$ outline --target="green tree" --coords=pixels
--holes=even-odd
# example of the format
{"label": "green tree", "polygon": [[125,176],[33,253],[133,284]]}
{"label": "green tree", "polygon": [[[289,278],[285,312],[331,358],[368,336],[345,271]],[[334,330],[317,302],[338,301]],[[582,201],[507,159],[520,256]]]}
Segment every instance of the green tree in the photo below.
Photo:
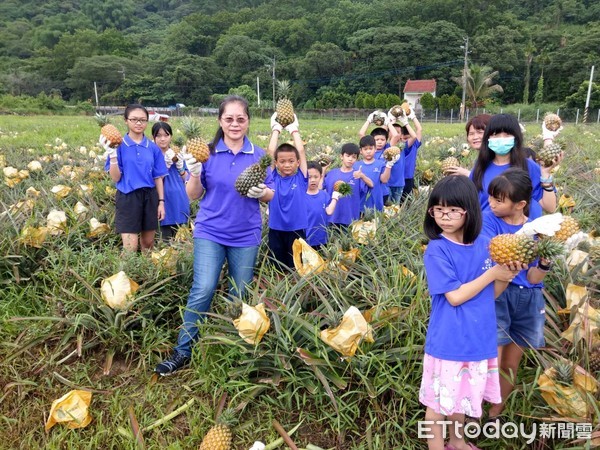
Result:
{"label": "green tree", "polygon": [[436,108],[436,99],[431,93],[427,92],[422,95],[420,99],[420,103],[425,110],[435,110]]}
{"label": "green tree", "polygon": [[[585,103],[587,98],[587,94],[589,86],[589,80],[581,83],[577,91],[573,94],[567,97],[566,96],[565,105],[568,107],[576,107],[581,108],[585,107]],[[592,87],[591,91],[589,107],[593,109],[600,108],[600,84],[598,83],[592,82]]]}
{"label": "green tree", "polygon": [[535,47],[530,38],[530,40],[525,49],[525,59],[526,67],[524,79],[523,100],[524,105],[529,103],[530,80],[531,76],[531,70],[531,66],[534,57]]}
{"label": "green tree", "polygon": [[364,106],[363,107],[370,110],[375,108],[375,99],[371,94],[367,93],[364,95],[363,102]]}
{"label": "green tree", "polygon": [[543,73],[538,80],[536,91],[534,97],[534,101],[536,105],[539,105],[543,103],[544,99],[544,78]]}
{"label": "green tree", "polygon": [[[470,64],[466,72],[466,96],[473,108],[480,106],[485,105],[485,101],[489,99],[494,93],[502,93],[504,89],[499,85],[494,83],[493,79],[498,75],[498,71],[493,71],[490,67]],[[463,86],[464,75],[462,76],[453,78],[458,85]]]}
{"label": "green tree", "polygon": [[354,104],[355,108],[361,109],[364,108],[364,93],[358,93],[355,97]]}
{"label": "green tree", "polygon": [[385,109],[387,105],[387,95],[383,93],[380,93],[376,95],[374,100],[375,104],[375,108],[381,109]]}
{"label": "green tree", "polygon": [[256,93],[254,89],[248,85],[242,85],[235,88],[231,88],[229,91],[229,94],[238,95],[244,97],[252,106],[256,105],[258,98]]}
{"label": "green tree", "polygon": [[401,101],[400,97],[396,94],[388,94],[387,97],[386,108],[388,109],[392,108],[395,105],[397,105],[401,103]]}

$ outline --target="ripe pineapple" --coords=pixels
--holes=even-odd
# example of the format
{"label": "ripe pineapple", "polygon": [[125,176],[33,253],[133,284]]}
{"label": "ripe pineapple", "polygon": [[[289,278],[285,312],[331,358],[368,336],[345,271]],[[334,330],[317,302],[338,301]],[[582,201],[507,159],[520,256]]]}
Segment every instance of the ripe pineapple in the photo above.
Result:
{"label": "ripe pineapple", "polygon": [[595,346],[597,347],[593,348],[589,355],[589,366],[590,372],[594,373],[595,374],[599,372],[600,372],[600,346]]}
{"label": "ripe pineapple", "polygon": [[283,126],[281,127],[286,127],[294,121],[294,110],[292,102],[290,101],[288,97],[290,86],[287,80],[277,81],[278,100],[276,107],[276,114],[277,112],[276,121]]}
{"label": "ripe pineapple", "polygon": [[574,369],[573,364],[569,361],[558,361],[554,363],[553,367],[555,371],[555,381],[562,384],[569,385],[573,384],[573,379]]}
{"label": "ripe pineapple", "polygon": [[317,156],[317,160],[319,164],[323,167],[327,166],[332,163],[332,157],[326,154],[322,153],[318,155]]}
{"label": "ripe pineapple", "polygon": [[552,131],[556,131],[562,125],[562,121],[560,117],[556,114],[552,113],[547,113],[544,118],[544,123],[547,129]]}
{"label": "ripe pineapple", "polygon": [[489,245],[489,253],[493,261],[499,264],[507,264],[517,262],[528,264],[534,261],[537,256],[537,246],[535,241],[526,235],[506,234],[501,234],[491,239]]}
{"label": "ripe pineapple", "polygon": [[451,156],[444,159],[441,164],[441,169],[443,174],[446,175],[450,169],[450,167],[460,167],[460,163],[458,159],[455,157]]}
{"label": "ripe pineapple", "polygon": [[375,111],[375,113],[373,116],[373,124],[377,126],[383,126],[385,123],[386,115],[384,112],[377,110],[379,111]]}
{"label": "ripe pineapple", "polygon": [[404,114],[404,107],[403,109],[402,105],[394,105],[390,110],[390,112],[393,116],[397,118]]}
{"label": "ripe pineapple", "polygon": [[199,450],[232,450],[232,445],[233,435],[231,428],[235,421],[235,411],[230,409],[223,411],[216,423],[213,427],[212,426],[202,440]]}
{"label": "ripe pineapple", "polygon": [[407,117],[411,112],[411,109],[409,103],[406,101],[405,101],[400,105],[404,112]]}
{"label": "ripe pineapple", "polygon": [[549,146],[543,146],[537,150],[536,160],[546,167],[551,166],[556,158],[557,158],[564,149],[564,145],[560,142],[554,140]]}
{"label": "ripe pineapple", "polygon": [[387,148],[383,153],[383,158],[387,160],[388,161],[392,161],[393,158],[400,154],[401,150],[398,146],[394,146]]}
{"label": "ripe pineapple", "polygon": [[187,139],[186,145],[186,149],[198,162],[204,163],[207,161],[210,155],[210,150],[208,146],[200,136],[200,124],[190,116],[188,116],[183,119],[182,123],[183,131]]}
{"label": "ripe pineapple", "polygon": [[339,180],[334,183],[333,190],[340,193],[342,197],[348,196],[352,194],[352,186],[344,181]]}
{"label": "ripe pineapple", "polygon": [[117,128],[113,125],[109,123],[109,119],[108,116],[97,113],[95,117],[98,123],[101,128],[101,135],[105,137],[110,143],[110,147],[114,148],[118,147],[121,143],[123,139],[121,134]]}
{"label": "ripe pineapple", "polygon": [[250,187],[255,187],[264,182],[266,177],[267,168],[271,165],[272,159],[269,155],[265,155],[256,163],[246,168],[237,178],[235,184],[235,188],[242,196],[246,196]]}
{"label": "ripe pineapple", "polygon": [[559,230],[554,234],[554,239],[564,242],[579,231],[580,229],[578,222],[571,216],[564,216],[563,221]]}

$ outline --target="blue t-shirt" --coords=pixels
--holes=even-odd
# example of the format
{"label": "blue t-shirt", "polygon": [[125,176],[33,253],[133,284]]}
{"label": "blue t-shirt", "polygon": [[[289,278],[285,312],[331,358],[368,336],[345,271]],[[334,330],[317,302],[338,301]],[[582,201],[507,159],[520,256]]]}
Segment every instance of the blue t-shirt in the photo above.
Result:
{"label": "blue t-shirt", "polygon": [[415,173],[418,150],[421,146],[421,142],[417,139],[416,139],[411,146],[406,148],[405,153],[405,160],[404,175],[405,179],[409,179],[414,178],[414,173]]}
{"label": "blue t-shirt", "polygon": [[[164,177],[168,173],[163,154],[158,146],[144,136],[140,143],[134,142],[127,133],[117,149],[117,158],[118,166],[121,172],[121,178],[116,184],[116,188],[122,193],[127,194],[135,190],[142,188],[151,188],[155,187],[155,178]],[[108,172],[110,168],[110,158],[106,157],[105,170]]]}
{"label": "blue t-shirt", "polygon": [[[387,142],[381,150],[376,150],[375,152],[374,159],[383,161],[384,163],[387,162],[383,156],[384,151],[388,148],[389,148],[391,143]],[[382,195],[387,197],[390,193],[389,187],[387,182],[382,184]]]}
{"label": "blue t-shirt", "polygon": [[[514,234],[521,229],[523,225],[512,225],[507,223],[503,220],[495,216],[492,211],[486,211],[483,215],[483,223],[482,234],[491,239],[496,236],[502,234]],[[521,270],[511,283],[512,284],[529,288],[542,288],[544,283],[532,284],[527,280],[527,270]],[[533,267],[537,266],[537,259],[528,266]],[[528,223],[532,218],[528,218]]]}
{"label": "blue t-shirt", "polygon": [[323,190],[319,190],[316,194],[312,194],[306,193],[307,214],[308,224],[306,232],[306,240],[308,244],[312,246],[323,245],[328,242],[327,228],[328,222],[328,216],[325,210],[331,201],[331,198],[327,192]]}
{"label": "blue t-shirt", "polygon": [[400,188],[404,187],[405,183],[405,162],[406,158],[405,151],[406,153],[406,148],[401,149],[400,156],[399,160],[395,163],[391,170],[390,178],[387,183],[388,187]]}
{"label": "blue t-shirt", "polygon": [[186,191],[185,184],[175,164],[168,169],[168,175],[164,178],[165,218],[160,222],[160,226],[184,224],[188,221],[190,214],[190,206],[188,197]]}
{"label": "blue t-shirt", "polygon": [[201,182],[206,192],[200,203],[200,207],[195,221],[194,238],[201,238],[213,241],[225,246],[240,247],[258,246],[261,240],[262,219],[258,200],[241,195],[235,188],[235,181],[244,169],[255,163],[265,154],[264,150],[254,145],[245,137],[242,149],[235,155],[221,140],[216,144],[215,151],[203,165],[201,175]]}
{"label": "blue t-shirt", "polygon": [[[543,190],[540,179],[541,175],[540,166],[531,159],[527,159],[528,172],[531,180],[533,189],[530,204],[529,218],[534,219],[542,216],[542,209],[539,203],[543,195]],[[493,179],[511,167],[511,164],[497,165],[492,162],[485,171],[482,178],[482,185],[483,189],[479,191],[479,198],[482,211],[484,212],[489,210],[488,193],[488,187]],[[469,177],[473,179],[474,168]]]}
{"label": "blue t-shirt", "polygon": [[306,211],[306,191],[308,187],[308,178],[299,170],[292,176],[282,177],[277,170],[269,168],[266,183],[274,185],[274,197],[269,203],[269,228],[275,230],[286,231],[305,230],[308,226]]}
{"label": "blue t-shirt", "polygon": [[331,197],[335,182],[339,180],[343,181],[351,185],[352,189],[352,194],[339,199],[335,210],[333,214],[330,218],[330,223],[349,225],[352,221],[357,220],[360,216],[360,196],[366,194],[368,187],[361,179],[355,179],[353,176],[353,171],[343,172],[337,167],[326,174],[324,181],[324,188]]}
{"label": "blue t-shirt", "polygon": [[497,357],[497,339],[494,294],[494,283],[491,283],[471,299],[458,306],[452,306],[445,297],[445,293],[458,289],[461,285],[476,279],[493,265],[488,252],[488,240],[480,235],[473,244],[465,245],[454,242],[440,235],[440,239],[430,240],[424,255],[424,262],[429,290],[432,300],[431,312],[425,345],[425,352],[436,358],[453,361],[477,361]]}
{"label": "blue t-shirt", "polygon": [[354,171],[360,168],[365,175],[373,181],[373,188],[370,188],[366,193],[361,196],[361,211],[366,208],[375,209],[379,211],[383,210],[384,205],[383,198],[383,192],[382,188],[383,184],[380,179],[381,175],[385,169],[385,160],[375,159],[370,163],[368,163],[363,160],[356,162],[353,167]]}

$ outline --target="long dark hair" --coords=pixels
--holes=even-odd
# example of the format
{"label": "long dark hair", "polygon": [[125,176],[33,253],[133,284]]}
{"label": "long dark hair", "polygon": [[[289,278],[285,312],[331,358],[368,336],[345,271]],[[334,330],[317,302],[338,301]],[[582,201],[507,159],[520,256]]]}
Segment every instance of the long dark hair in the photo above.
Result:
{"label": "long dark hair", "polygon": [[493,197],[502,200],[507,198],[514,203],[525,201],[526,205],[523,211],[525,215],[529,215],[529,205],[531,201],[531,197],[533,188],[531,179],[528,172],[520,168],[512,167],[495,177],[490,183],[488,189],[488,194]]}
{"label": "long dark hair", "polygon": [[[240,96],[236,95],[229,95],[222,101],[219,107],[218,114],[218,119],[220,120],[222,116],[227,105],[231,103],[239,103],[243,105],[245,113],[250,121],[250,113],[248,101],[244,98]],[[215,148],[218,142],[224,137],[224,133],[222,128],[219,124],[219,126],[212,141],[209,145],[210,150],[211,154],[215,154]]]}
{"label": "long dark hair", "polygon": [[526,153],[523,147],[523,136],[517,118],[509,114],[497,114],[492,117],[485,130],[482,140],[482,144],[473,171],[473,181],[478,191],[483,190],[483,175],[496,156],[494,152],[488,147],[488,140],[492,135],[503,132],[514,136],[515,142],[513,149],[509,152],[510,158],[510,166],[522,168],[524,170],[528,170]]}
{"label": "long dark hair", "polygon": [[438,226],[434,218],[430,216],[428,211],[432,207],[440,205],[450,207],[457,207],[466,210],[465,221],[463,227],[463,243],[469,244],[475,241],[482,229],[482,217],[481,208],[477,191],[473,183],[468,177],[460,175],[452,175],[443,178],[434,187],[429,198],[424,223],[424,232],[429,239],[439,239],[443,230]]}

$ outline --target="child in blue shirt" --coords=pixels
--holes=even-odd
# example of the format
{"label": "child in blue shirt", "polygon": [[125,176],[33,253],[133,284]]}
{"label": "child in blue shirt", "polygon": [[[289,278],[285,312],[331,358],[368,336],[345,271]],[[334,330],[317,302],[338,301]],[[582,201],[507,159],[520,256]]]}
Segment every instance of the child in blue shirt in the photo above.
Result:
{"label": "child in blue shirt", "polygon": [[[499,415],[504,410],[504,402],[513,389],[519,364],[522,357],[524,348],[539,348],[544,346],[545,302],[542,292],[544,278],[550,269],[551,261],[539,259],[527,266],[519,267],[522,269],[510,283],[507,288],[495,301],[497,324],[499,366],[503,374],[500,379],[502,403],[493,405],[488,412],[491,418]],[[492,180],[488,188],[490,210],[484,213],[483,233],[490,238],[501,234],[517,232],[530,220],[527,215],[528,206],[532,196],[532,182],[526,170],[515,167],[507,170]],[[521,265],[518,261],[514,265]]]}
{"label": "child in blue shirt", "polygon": [[[432,421],[428,443],[429,449],[467,448],[464,437],[456,423],[463,425],[465,416],[481,417],[483,400],[495,403],[501,402],[497,357],[494,300],[517,273],[505,266],[493,265],[487,249],[488,241],[480,235],[482,221],[477,192],[472,182],[466,176],[448,176],[437,183],[431,193],[424,222],[424,231],[430,242],[425,252],[424,263],[432,302],[430,319],[425,342],[425,353],[423,363],[423,376],[418,399],[427,407],[425,420]],[[445,448],[441,421],[447,418],[450,422],[449,442]]]}
{"label": "child in blue shirt", "polygon": [[294,267],[293,258],[293,243],[296,238],[306,238],[306,231],[308,227],[306,193],[308,185],[308,176],[307,162],[303,142],[298,127],[298,119],[294,115],[294,122],[284,128],[291,133],[295,145],[284,143],[278,146],[278,139],[283,128],[275,119],[278,113],[274,113],[271,119],[272,132],[268,150],[274,161],[274,170],[272,167],[268,174],[266,184],[274,184],[274,196],[269,205],[269,224],[268,241],[271,254],[277,267],[282,271],[289,270]]}
{"label": "child in blue shirt", "polygon": [[376,146],[374,137],[369,135],[361,138],[359,143],[362,160],[356,162],[354,165],[355,170],[361,169],[364,174],[373,182],[373,186],[367,194],[361,197],[361,211],[368,209],[382,211],[384,206],[384,201],[383,197],[384,193],[383,188],[390,178],[394,165],[398,162],[401,157],[401,153],[391,161],[387,161],[383,159],[375,159]]}
{"label": "child in blue shirt", "polygon": [[361,169],[355,170],[353,168],[354,164],[357,160],[360,150],[356,144],[350,143],[346,143],[341,147],[342,162],[342,166],[328,172],[324,181],[324,188],[331,197],[334,191],[333,187],[336,181],[342,181],[348,183],[352,188],[352,194],[338,199],[338,204],[330,219],[330,225],[336,226],[343,229],[347,228],[350,223],[360,217],[361,196],[366,194],[369,188],[373,186],[372,180],[363,173]]}
{"label": "child in blue shirt", "polygon": [[306,193],[307,199],[307,214],[308,226],[306,232],[306,239],[307,243],[317,250],[328,242],[327,226],[330,217],[334,212],[340,197],[340,193],[334,191],[330,196],[325,190],[319,189],[322,179],[323,168],[317,161],[310,161],[307,163],[308,171],[308,189]]}
{"label": "child in blue shirt", "polygon": [[173,238],[179,226],[187,224],[190,214],[190,207],[188,198],[185,187],[185,180],[188,173],[186,170],[184,160],[181,154],[176,155],[170,147],[172,136],[172,128],[167,122],[158,121],[152,127],[152,134],[154,141],[163,153],[166,165],[168,169],[168,175],[164,179],[165,216],[160,223],[160,235],[163,240],[169,240]]}
{"label": "child in blue shirt", "polygon": [[[407,117],[401,116],[397,119],[397,123],[392,126],[397,129],[400,140],[403,144],[404,150],[403,154],[404,158],[404,187],[400,199],[400,203],[404,202],[414,189],[414,175],[416,168],[416,163],[418,151],[421,145],[422,133],[422,127],[414,112],[414,108],[412,108],[410,113]],[[408,121],[411,119],[414,125],[414,130]]]}

